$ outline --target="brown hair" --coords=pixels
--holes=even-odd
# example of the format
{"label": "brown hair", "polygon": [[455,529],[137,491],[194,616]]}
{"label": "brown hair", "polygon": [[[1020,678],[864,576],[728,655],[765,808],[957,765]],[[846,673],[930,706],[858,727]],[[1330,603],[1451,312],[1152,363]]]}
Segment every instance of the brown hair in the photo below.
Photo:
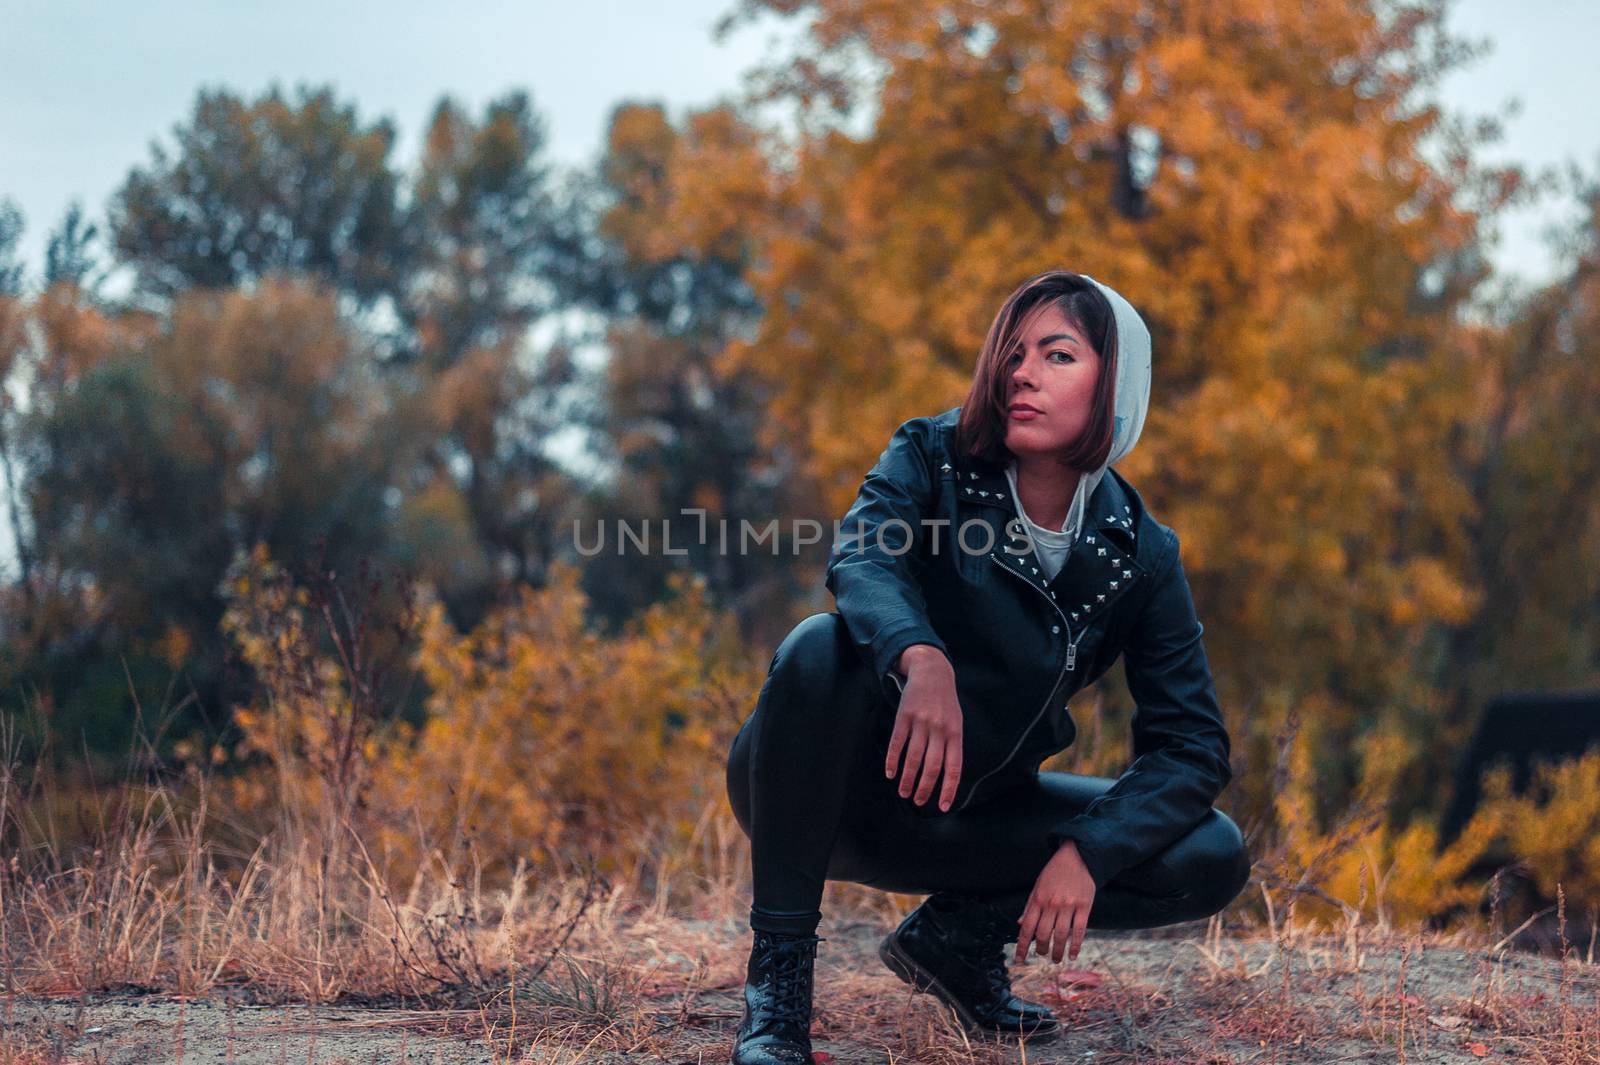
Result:
{"label": "brown hair", "polygon": [[1083,473],[1101,467],[1109,455],[1113,436],[1114,384],[1118,343],[1115,316],[1109,300],[1094,282],[1079,273],[1053,269],[1026,279],[1008,296],[989,327],[957,425],[957,449],[965,455],[998,465],[1013,457],[1004,442],[1008,421],[1006,402],[1008,376],[1007,355],[1016,346],[1022,323],[1041,305],[1050,302],[1094,345],[1100,356],[1100,369],[1088,424],[1079,439],[1062,451],[1059,461]]}

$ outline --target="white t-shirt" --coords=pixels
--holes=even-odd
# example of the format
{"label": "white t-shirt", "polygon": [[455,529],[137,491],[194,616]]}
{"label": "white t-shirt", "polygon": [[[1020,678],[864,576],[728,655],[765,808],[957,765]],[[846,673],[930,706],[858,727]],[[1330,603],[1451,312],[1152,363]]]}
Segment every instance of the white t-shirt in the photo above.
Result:
{"label": "white t-shirt", "polygon": [[1080,494],[1076,493],[1065,522],[1060,530],[1052,530],[1037,524],[1024,512],[1015,474],[1015,460],[1011,460],[1006,466],[1006,473],[1017,508],[1018,515],[1026,522],[1035,553],[1051,579],[1057,575],[1076,541],[1081,515],[1077,513]]}

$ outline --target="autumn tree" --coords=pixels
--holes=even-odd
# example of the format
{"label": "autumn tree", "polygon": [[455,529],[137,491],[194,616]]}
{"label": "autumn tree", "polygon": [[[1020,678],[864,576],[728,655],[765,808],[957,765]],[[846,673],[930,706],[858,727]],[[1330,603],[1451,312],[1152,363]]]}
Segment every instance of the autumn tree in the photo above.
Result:
{"label": "autumn tree", "polygon": [[[993,311],[1023,277],[1050,266],[1081,270],[1118,288],[1143,311],[1155,338],[1155,394],[1142,445],[1122,466],[1160,517],[1179,531],[1241,765],[1234,806],[1268,816],[1273,739],[1291,705],[1302,709],[1320,752],[1323,812],[1339,807],[1362,774],[1364,743],[1394,734],[1417,760],[1464,723],[1440,720],[1429,635],[1468,616],[1476,596],[1464,573],[1470,494],[1450,472],[1449,445],[1465,389],[1445,344],[1458,307],[1484,276],[1478,221],[1516,191],[1516,174],[1479,171],[1470,160],[1472,138],[1425,96],[1429,83],[1470,54],[1443,31],[1443,4],[1377,5],[1358,0],[1296,8],[1239,2],[1130,7],[1119,3],[806,3],[748,0],[726,25],[766,12],[810,18],[799,50],[759,74],[749,104],[790,104],[796,129],[736,176],[719,147],[682,155],[674,181],[698,211],[658,217],[659,239],[693,247],[708,228],[737,222],[756,242],[749,280],[765,311],[758,331],[725,349],[727,369],[756,369],[777,386],[765,438],[796,440],[839,515],[895,423],[959,403]],[[1436,166],[1425,149],[1442,137],[1448,162]]]}

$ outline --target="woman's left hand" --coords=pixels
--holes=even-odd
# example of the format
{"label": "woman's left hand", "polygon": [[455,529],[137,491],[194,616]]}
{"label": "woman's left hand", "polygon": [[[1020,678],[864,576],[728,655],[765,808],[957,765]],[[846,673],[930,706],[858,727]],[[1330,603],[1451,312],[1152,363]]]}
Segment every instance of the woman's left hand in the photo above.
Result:
{"label": "woman's left hand", "polygon": [[1025,962],[1031,944],[1039,955],[1051,955],[1054,962],[1060,963],[1070,941],[1069,958],[1077,959],[1096,891],[1094,882],[1078,853],[1075,841],[1067,840],[1045,866],[1037,879],[1020,920],[1016,956],[1017,965]]}

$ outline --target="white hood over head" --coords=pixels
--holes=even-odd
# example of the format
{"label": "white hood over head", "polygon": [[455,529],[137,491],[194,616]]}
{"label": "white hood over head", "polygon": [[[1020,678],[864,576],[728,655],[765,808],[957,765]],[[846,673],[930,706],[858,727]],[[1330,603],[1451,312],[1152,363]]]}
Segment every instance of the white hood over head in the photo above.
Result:
{"label": "white hood over head", "polygon": [[[1148,408],[1151,384],[1152,352],[1151,334],[1145,322],[1129,301],[1111,287],[1086,274],[1086,278],[1104,293],[1111,305],[1115,317],[1118,347],[1115,370],[1112,444],[1106,462],[1097,469],[1082,474],[1061,531],[1075,541],[1080,531],[1088,501],[1104,476],[1106,468],[1122,459],[1132,450],[1142,431]],[[1014,490],[1014,460],[1010,470]]]}
{"label": "white hood over head", "polygon": [[1140,436],[1148,408],[1151,385],[1152,351],[1151,335],[1145,322],[1129,301],[1111,287],[1087,275],[1083,275],[1105,294],[1112,306],[1118,332],[1118,346],[1114,392],[1114,426],[1112,444],[1105,466],[1114,465],[1130,452]]}

